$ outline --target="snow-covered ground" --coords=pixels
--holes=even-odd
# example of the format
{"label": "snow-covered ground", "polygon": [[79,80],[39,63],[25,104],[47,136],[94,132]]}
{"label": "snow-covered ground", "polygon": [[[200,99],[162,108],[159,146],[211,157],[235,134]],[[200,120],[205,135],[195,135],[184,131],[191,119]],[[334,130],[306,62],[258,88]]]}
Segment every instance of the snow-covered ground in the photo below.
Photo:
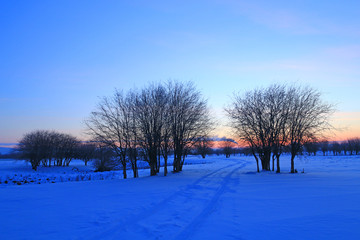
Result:
{"label": "snow-covered ground", "polygon": [[[166,177],[161,176],[148,177],[149,169],[140,170],[141,179],[117,179],[82,181],[58,181],[54,183],[17,185],[13,184],[0,184],[0,239],[226,239],[360,239],[360,156],[324,157],[303,157],[296,160],[296,167],[300,172],[304,169],[306,173],[289,174],[289,159],[285,156],[282,160],[282,173],[256,173],[255,161],[250,157],[233,156],[229,159],[214,156],[207,158],[208,164],[196,164],[184,166],[183,172],[175,174],[171,173]],[[28,171],[23,162],[0,162],[0,177],[19,169],[17,174],[24,174]],[[49,170],[54,172],[46,173],[47,169],[43,169],[41,174],[61,174],[60,170]],[[190,157],[189,161],[203,161],[197,157]],[[74,173],[68,172],[66,176]]]}
{"label": "snow-covered ground", "polygon": [[[121,169],[103,172],[94,172],[95,169],[91,160],[86,167],[83,161],[79,160],[72,160],[69,166],[65,167],[61,166],[55,166],[47,167],[40,165],[36,171],[33,170],[30,163],[24,160],[4,159],[0,159],[0,184],[13,185],[34,184],[55,183],[59,182],[78,181],[106,180],[113,179],[123,179],[123,173]],[[203,159],[196,157],[192,157],[186,161],[186,165],[211,163],[216,160],[212,158]],[[140,177],[149,175],[149,166],[147,162],[143,161],[138,161],[139,173]],[[127,167],[127,177],[133,177],[130,162]],[[168,169],[171,170],[172,160],[169,159],[169,165]]]}
{"label": "snow-covered ground", "polygon": [[13,148],[5,145],[0,144],[0,154],[8,154],[12,152],[13,150]]}

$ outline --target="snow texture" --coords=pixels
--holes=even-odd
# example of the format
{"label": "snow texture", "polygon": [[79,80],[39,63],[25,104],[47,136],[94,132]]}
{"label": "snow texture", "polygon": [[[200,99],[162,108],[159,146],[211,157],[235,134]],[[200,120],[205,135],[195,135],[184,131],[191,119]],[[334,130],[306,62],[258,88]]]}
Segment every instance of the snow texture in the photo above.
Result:
{"label": "snow texture", "polygon": [[0,154],[8,154],[12,152],[13,150],[13,148],[9,147],[7,147],[0,145]]}
{"label": "snow texture", "polygon": [[[289,174],[289,156],[282,157],[282,174],[268,172],[257,173],[254,159],[250,157],[236,156],[229,159],[214,156],[207,158],[208,164],[196,164],[184,166],[183,172],[169,175],[164,178],[161,171],[158,176],[148,177],[149,169],[140,170],[141,177],[137,179],[104,178],[104,180],[72,181],[38,184],[0,184],[0,239],[180,239],[359,239],[360,229],[360,160],[358,156],[322,157],[303,157],[296,160],[297,174]],[[3,180],[6,175],[26,174],[30,167],[23,162],[8,161],[0,161],[0,176]],[[56,177],[75,174],[72,169],[49,168],[41,170],[44,175],[51,174]],[[204,161],[197,157],[191,157],[189,161]],[[91,170],[79,167],[79,172]],[[304,169],[306,173],[299,173]]]}

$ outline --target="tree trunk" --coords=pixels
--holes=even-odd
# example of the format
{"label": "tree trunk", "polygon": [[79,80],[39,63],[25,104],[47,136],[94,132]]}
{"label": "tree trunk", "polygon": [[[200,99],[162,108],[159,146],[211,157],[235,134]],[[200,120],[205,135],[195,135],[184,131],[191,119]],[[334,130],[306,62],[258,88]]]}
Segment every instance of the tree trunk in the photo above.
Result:
{"label": "tree trunk", "polygon": [[125,180],[127,177],[126,166],[126,162],[124,162],[122,163],[123,169],[123,176]]}
{"label": "tree trunk", "polygon": [[174,151],[173,167],[173,172],[176,172],[176,155]]}
{"label": "tree trunk", "polygon": [[38,165],[36,160],[30,160],[32,167],[33,170],[37,171],[37,169]]}
{"label": "tree trunk", "polygon": [[138,172],[137,163],[138,162],[134,161],[133,166],[133,177],[136,178],[138,177]]}
{"label": "tree trunk", "polygon": [[154,149],[150,149],[149,152],[149,158],[150,172],[150,176],[153,176],[157,174],[157,152],[156,148],[154,151]]}
{"label": "tree trunk", "polygon": [[180,150],[178,149],[180,148],[174,150],[174,155],[173,170],[175,172],[180,172],[181,170],[180,171],[181,159],[181,155],[182,155]]}
{"label": "tree trunk", "polygon": [[271,170],[270,163],[271,151],[270,153],[268,152],[264,153],[261,157],[260,155],[260,159],[262,164],[262,170],[269,171]]}
{"label": "tree trunk", "polygon": [[156,169],[155,164],[151,164],[150,169],[150,176],[155,176],[157,174],[157,170]]}
{"label": "tree trunk", "polygon": [[180,172],[181,170],[181,155],[177,155],[175,160],[174,163],[174,172]]}
{"label": "tree trunk", "polygon": [[167,156],[164,156],[164,176],[167,176],[167,171],[168,173],[167,166]]}
{"label": "tree trunk", "polygon": [[296,155],[294,154],[292,154],[291,157],[291,173],[295,173],[294,163],[294,159]]}
{"label": "tree trunk", "polygon": [[180,158],[180,170],[181,172],[184,164],[185,158],[187,155],[187,153],[185,156],[185,154],[181,157]]}
{"label": "tree trunk", "polygon": [[259,165],[259,160],[255,153],[253,151],[253,156],[255,157],[257,166],[257,172],[260,172]]}
{"label": "tree trunk", "polygon": [[280,173],[280,155],[276,155],[277,161],[277,169],[276,173]]}
{"label": "tree trunk", "polygon": [[161,157],[160,151],[160,147],[157,151],[157,165],[156,170],[158,174],[160,171],[160,155]]}

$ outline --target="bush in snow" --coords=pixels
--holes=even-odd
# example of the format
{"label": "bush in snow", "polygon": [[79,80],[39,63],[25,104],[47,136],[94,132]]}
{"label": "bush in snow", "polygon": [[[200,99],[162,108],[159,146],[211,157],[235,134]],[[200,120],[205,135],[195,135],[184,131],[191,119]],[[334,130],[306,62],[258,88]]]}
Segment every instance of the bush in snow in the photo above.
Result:
{"label": "bush in snow", "polygon": [[96,170],[94,171],[99,172],[108,171],[112,170],[117,166],[119,165],[118,161],[115,159],[113,151],[110,148],[106,147],[101,147],[96,150],[95,157],[93,164]]}
{"label": "bush in snow", "polygon": [[85,164],[86,167],[87,165],[87,163],[93,159],[96,151],[96,146],[95,144],[90,142],[91,143],[85,143],[79,144],[78,148],[76,150],[77,154],[77,158],[83,160]]}

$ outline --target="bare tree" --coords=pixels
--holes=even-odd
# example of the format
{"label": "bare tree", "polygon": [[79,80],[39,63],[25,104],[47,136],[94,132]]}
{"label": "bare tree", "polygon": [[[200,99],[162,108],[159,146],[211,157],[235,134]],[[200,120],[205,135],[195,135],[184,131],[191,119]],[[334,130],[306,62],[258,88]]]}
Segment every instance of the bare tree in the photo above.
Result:
{"label": "bare tree", "polygon": [[118,104],[123,117],[123,120],[121,126],[123,130],[124,138],[123,138],[126,149],[126,153],[127,161],[131,162],[131,166],[133,173],[133,177],[136,178],[139,176],[137,163],[138,159],[139,135],[136,122],[136,108],[135,104],[136,100],[136,93],[133,91],[129,91],[125,99],[124,100],[123,104]]}
{"label": "bare tree", "polygon": [[25,135],[20,141],[17,150],[21,153],[21,157],[25,159],[31,163],[32,167],[32,169],[36,171],[42,160],[46,159],[46,155],[47,143],[46,139],[49,132],[41,130],[37,130],[26,134]]}
{"label": "bare tree", "polygon": [[[131,110],[129,108],[128,98],[124,97],[123,93],[116,90],[112,97],[104,97],[98,105],[96,110],[90,114],[89,120],[84,121],[88,129],[88,133],[95,139],[113,150],[116,156],[118,157],[123,169],[123,174],[124,178],[128,178],[126,172],[128,151],[133,140],[132,135],[134,130],[129,126],[131,122],[132,114]],[[136,173],[133,177],[137,177]]]}
{"label": "bare tree", "polygon": [[76,154],[77,158],[83,160],[85,164],[85,166],[87,166],[88,162],[95,158],[96,147],[95,143],[91,142],[84,142],[86,143],[79,144],[78,149],[77,147]]}
{"label": "bare tree", "polygon": [[360,152],[360,138],[354,138],[351,140],[353,143],[353,145],[355,153],[357,156]]}
{"label": "bare tree", "polygon": [[168,107],[168,95],[166,90],[161,84],[155,85],[154,84],[146,88],[136,95],[135,106],[135,116],[137,123],[138,130],[140,139],[140,144],[145,151],[146,155],[146,160],[148,161],[150,168],[150,176],[156,175],[159,171],[160,167],[161,145],[163,138],[162,134],[164,133],[163,129],[166,123],[165,117]]}
{"label": "bare tree", "polygon": [[[241,141],[245,142],[250,148],[252,153],[256,160],[257,164],[257,170],[259,173],[259,158],[257,154],[260,154],[261,150],[261,139],[264,135],[262,127],[263,125],[261,116],[257,116],[258,114],[262,115],[262,108],[263,106],[259,100],[261,99],[258,94],[258,90],[253,92],[246,92],[243,97],[239,95],[235,95],[233,101],[231,105],[225,109],[231,122],[231,127],[235,130],[235,134],[239,137]],[[265,164],[262,164],[263,170]]]}
{"label": "bare tree", "polygon": [[322,137],[324,132],[324,131],[332,129],[329,123],[329,117],[333,112],[333,106],[322,101],[320,92],[310,87],[297,87],[295,86],[288,89],[291,97],[289,100],[290,112],[287,123],[288,135],[288,141],[290,145],[291,157],[291,173],[295,173],[294,160],[305,142],[318,139],[316,137]]}
{"label": "bare tree", "polygon": [[331,145],[331,149],[333,153],[334,157],[336,155],[340,155],[341,153],[341,146],[339,142],[333,142]]}
{"label": "bare tree", "polygon": [[184,160],[187,153],[200,138],[207,136],[211,125],[208,109],[205,101],[191,83],[186,84],[178,82],[173,82],[169,81],[167,85],[161,84],[153,84],[139,91],[130,91],[125,99],[122,93],[116,91],[113,97],[109,98],[103,98],[95,111],[91,113],[90,118],[85,122],[91,135],[107,146],[112,148],[119,158],[124,170],[124,178],[126,178],[126,162],[130,161],[134,172],[134,177],[137,177],[137,167],[136,163],[139,153],[139,147],[141,155],[149,164],[150,168],[150,175],[156,175],[160,170],[160,160],[162,155],[165,161],[164,174],[167,175],[167,161],[170,151],[174,149],[174,171],[181,171]]}
{"label": "bare tree", "polygon": [[[270,171],[270,162],[271,154],[273,154],[273,171],[275,158],[277,159],[277,172],[280,172],[280,162],[279,158],[285,147],[288,143],[291,154],[291,172],[294,172],[294,159],[301,149],[304,143],[317,137],[325,130],[330,128],[328,118],[332,111],[332,106],[321,101],[319,92],[311,88],[293,87],[289,87],[275,84],[269,87],[246,92],[243,96],[235,94],[233,103],[225,109],[231,121],[231,125],[240,139],[249,146],[258,164],[259,158],[263,170]],[[256,170],[260,171],[258,165]]]}
{"label": "bare tree", "polygon": [[112,148],[107,145],[100,142],[98,142],[95,150],[94,159],[94,163],[95,171],[98,172],[110,171],[114,169],[118,164],[118,161],[114,158],[116,158],[116,154],[114,154],[114,152],[113,148]]}
{"label": "bare tree", "polygon": [[[235,95],[232,105],[225,109],[231,121],[231,125],[240,139],[249,146],[258,164],[258,160],[261,159],[261,165],[263,170],[270,171],[270,163],[271,153],[273,153],[273,170],[274,168],[275,156],[277,159],[277,172],[280,172],[280,168],[279,159],[287,139],[287,133],[285,129],[287,119],[289,112],[288,108],[286,104],[289,97],[286,91],[286,87],[279,85],[271,85],[270,87],[246,92],[243,96]],[[259,172],[259,167],[256,168]]]}
{"label": "bare tree", "polygon": [[276,172],[280,174],[280,157],[284,150],[286,144],[287,138],[286,124],[289,113],[289,109],[287,104],[288,100],[291,96],[287,93],[285,85],[279,85],[275,84],[264,90],[264,103],[268,112],[266,121],[267,123],[266,127],[268,128],[267,132],[269,133],[270,137],[270,142],[272,150],[272,171],[274,171],[274,163],[276,158],[277,168]]}
{"label": "bare tree", "polygon": [[79,141],[79,140],[72,136],[68,134],[59,134],[58,137],[58,148],[56,153],[54,157],[58,159],[58,166],[69,166],[70,162],[76,157],[76,151],[78,147]]}
{"label": "bare tree", "polygon": [[196,150],[198,154],[199,154],[204,158],[208,155],[210,151],[212,146],[212,142],[210,138],[208,136],[204,136],[197,140],[197,143],[195,145]]}
{"label": "bare tree", "polygon": [[164,124],[162,130],[161,136],[162,136],[160,149],[161,151],[161,155],[163,156],[164,162],[164,176],[166,176],[168,172],[168,157],[173,147],[172,148],[171,131],[171,122],[169,110],[169,106],[167,103],[167,108],[163,115],[164,119]]}
{"label": "bare tree", "polygon": [[344,141],[340,143],[340,146],[342,151],[344,155],[347,155],[348,151],[349,151],[349,147],[348,142]]}
{"label": "bare tree", "polygon": [[196,90],[194,84],[190,82],[185,83],[175,82],[168,82],[169,102],[169,110],[171,125],[171,136],[173,144],[174,156],[173,167],[173,171],[176,172],[182,171],[183,163],[184,165],[185,158],[189,151],[197,142],[202,137],[206,136],[212,125],[210,118],[206,100],[202,97],[200,92]]}
{"label": "bare tree", "polygon": [[320,146],[320,150],[323,152],[323,156],[327,155],[327,154],[329,150],[329,142],[325,140],[323,142],[322,140],[319,144]]}
{"label": "bare tree", "polygon": [[312,155],[316,156],[316,154],[319,148],[318,142],[316,141],[308,141],[303,144],[306,152],[307,152],[309,156]]}
{"label": "bare tree", "polygon": [[228,158],[229,158],[234,151],[234,142],[230,141],[224,141],[223,146],[223,151],[227,159]]}
{"label": "bare tree", "polygon": [[78,139],[68,134],[64,134],[53,131],[42,130],[38,130],[29,133],[24,136],[20,142],[17,150],[22,154],[22,158],[24,158],[30,162],[34,170],[37,170],[37,168],[40,164],[42,162],[44,166],[51,166],[52,160],[54,163],[54,165],[63,166],[68,166],[73,158],[75,158],[76,154],[75,150],[79,142]]}

